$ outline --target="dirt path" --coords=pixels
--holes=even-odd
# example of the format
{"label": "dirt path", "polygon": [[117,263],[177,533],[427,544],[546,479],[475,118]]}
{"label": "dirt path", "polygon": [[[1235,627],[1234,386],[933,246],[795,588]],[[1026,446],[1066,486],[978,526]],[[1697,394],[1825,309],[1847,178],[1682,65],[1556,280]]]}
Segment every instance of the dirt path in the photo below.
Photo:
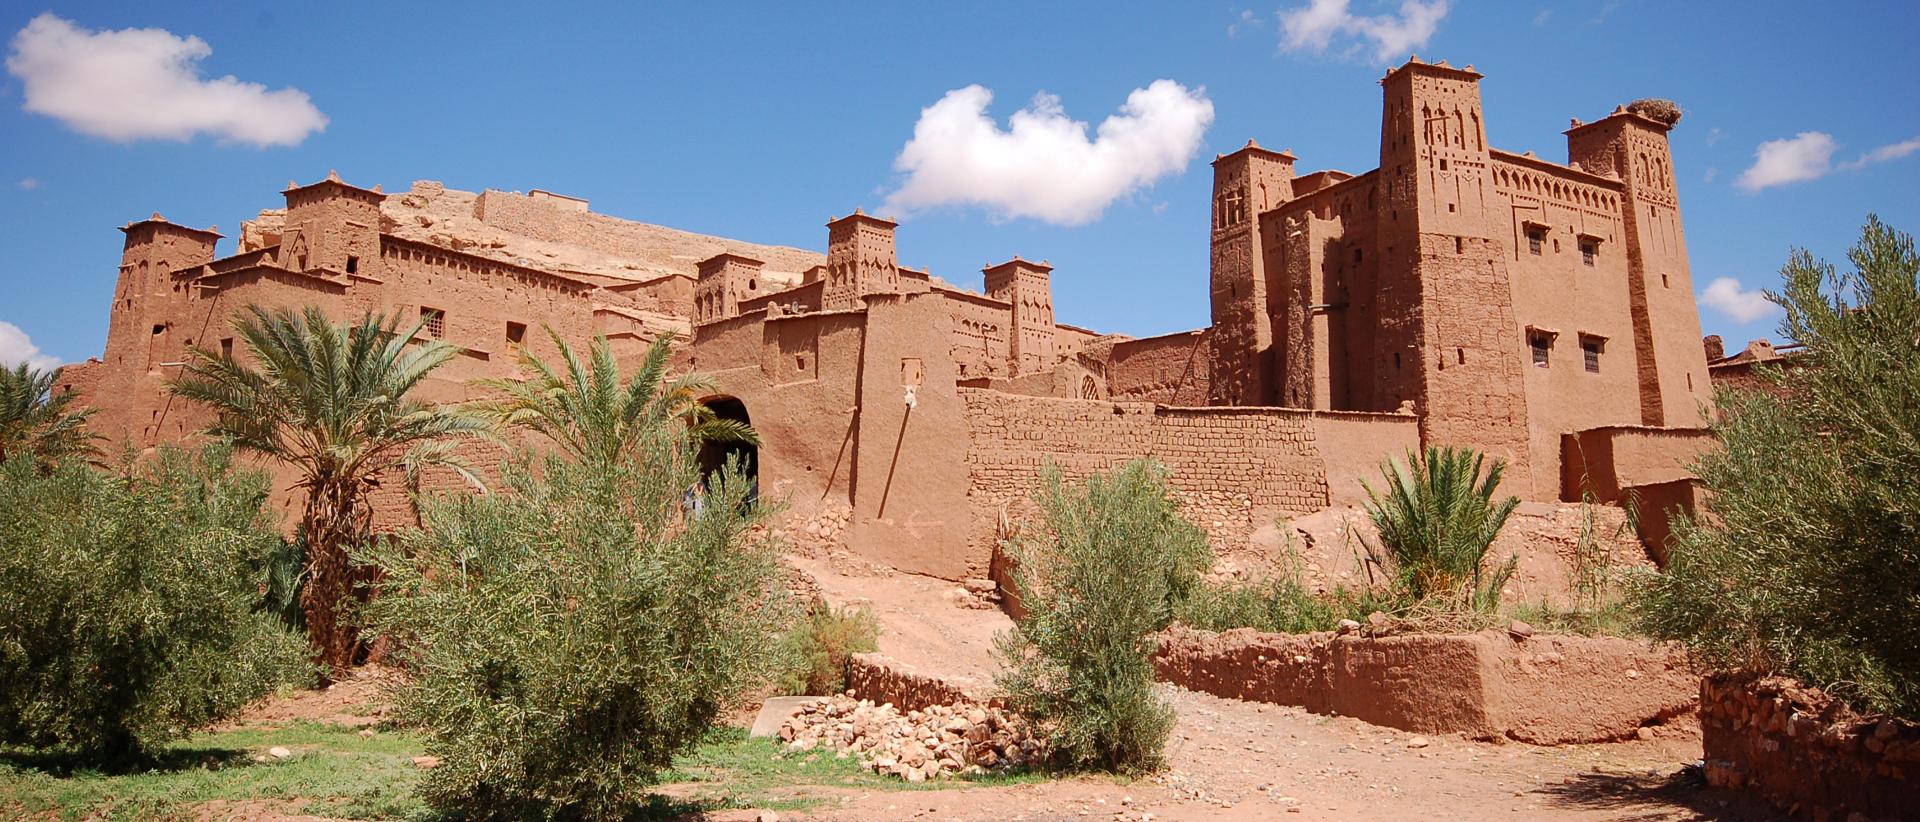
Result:
{"label": "dirt path", "polygon": [[[872,821],[915,818],[968,820],[1143,819],[1167,820],[1342,819],[1414,820],[1448,819],[1761,820],[1776,817],[1769,807],[1734,794],[1707,790],[1685,765],[1701,757],[1698,739],[1686,736],[1609,744],[1552,747],[1478,742],[1452,737],[1424,737],[1340,717],[1319,716],[1297,708],[1242,702],[1168,686],[1164,690],[1179,715],[1164,774],[1129,784],[1110,779],[1088,778],[1014,786],[933,791],[852,793],[842,796],[840,806],[781,818]],[[849,575],[822,563],[807,563],[829,601],[870,605],[881,622],[880,651],[926,672],[990,682],[992,676],[991,637],[1012,623],[1001,613],[958,607],[947,594],[954,584],[905,574]]]}
{"label": "dirt path", "polygon": [[781,818],[857,822],[901,819],[1004,820],[1150,819],[1161,820],[1369,819],[1373,820],[1496,819],[1645,820],[1759,820],[1775,818],[1771,809],[1738,796],[1705,789],[1681,765],[1700,756],[1697,739],[1677,739],[1549,748],[1419,736],[1343,718],[1316,716],[1299,709],[1241,702],[1171,687],[1165,690],[1179,716],[1165,773],[1130,784],[1100,777],[1024,785],[906,793],[876,792],[844,795],[839,805]]}

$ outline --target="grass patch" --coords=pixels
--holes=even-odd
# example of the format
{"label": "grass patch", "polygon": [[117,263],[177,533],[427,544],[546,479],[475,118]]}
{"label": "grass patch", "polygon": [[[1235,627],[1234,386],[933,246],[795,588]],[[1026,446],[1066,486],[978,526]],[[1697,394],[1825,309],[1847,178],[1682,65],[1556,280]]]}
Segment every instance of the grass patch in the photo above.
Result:
{"label": "grass patch", "polygon": [[[195,735],[163,747],[144,770],[117,775],[75,766],[63,758],[0,747],[0,810],[27,815],[53,814],[55,818],[121,820],[192,819],[192,806],[213,801],[286,801],[288,812],[365,819],[400,819],[424,817],[424,808],[410,796],[420,771],[409,760],[420,752],[420,739],[408,732],[381,730],[368,739],[360,737],[358,728],[302,721],[280,726],[254,726]],[[294,752],[288,759],[257,762],[252,759],[277,745]]]}
{"label": "grass patch", "polygon": [[1045,775],[1034,772],[997,773],[954,780],[909,783],[868,770],[851,754],[843,758],[830,751],[785,752],[775,739],[748,737],[746,729],[729,727],[714,730],[694,752],[677,760],[673,769],[662,777],[663,783],[695,786],[691,792],[695,804],[704,809],[749,807],[782,810],[803,810],[831,800],[844,790],[886,790],[909,791],[951,789],[956,787],[1022,784],[1044,781]]}
{"label": "grass patch", "polygon": [[1644,635],[1637,622],[1637,613],[1626,601],[1611,601],[1589,608],[1557,608],[1545,602],[1522,604],[1512,608],[1511,618],[1527,622],[1538,631],[1553,633],[1568,633],[1586,636],[1637,637]]}
{"label": "grass patch", "polygon": [[[422,737],[409,731],[381,729],[364,739],[354,727],[301,721],[279,726],[257,725],[195,735],[164,747],[142,771],[110,774],[75,764],[68,758],[0,746],[0,818],[49,816],[63,820],[193,820],[195,806],[217,801],[286,803],[281,811],[346,819],[433,820],[443,818],[412,795],[422,773],[410,760],[424,751]],[[834,801],[843,790],[930,790],[1043,781],[1037,773],[998,774],[968,779],[912,784],[868,771],[854,757],[840,758],[829,752],[785,753],[774,739],[749,738],[744,728],[718,728],[662,776],[662,783],[676,786],[666,795],[649,796],[634,808],[637,819],[658,819],[731,808],[802,810]],[[252,758],[278,745],[294,752],[288,759],[257,762]]]}

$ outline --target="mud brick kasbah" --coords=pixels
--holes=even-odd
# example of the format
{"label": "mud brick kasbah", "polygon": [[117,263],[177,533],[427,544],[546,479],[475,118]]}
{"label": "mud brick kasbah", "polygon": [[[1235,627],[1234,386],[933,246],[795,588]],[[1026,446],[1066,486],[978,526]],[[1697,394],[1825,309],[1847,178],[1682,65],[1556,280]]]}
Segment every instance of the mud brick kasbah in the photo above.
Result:
{"label": "mud brick kasbah", "polygon": [[[763,493],[787,501],[790,519],[834,511],[850,551],[902,570],[953,579],[987,575],[997,532],[1018,515],[1046,462],[1074,477],[1148,455],[1168,465],[1186,511],[1224,545],[1267,522],[1357,502],[1382,459],[1428,443],[1472,446],[1510,461],[1505,489],[1532,502],[1639,499],[1642,528],[1662,529],[1662,511],[1693,499],[1684,461],[1700,447],[1709,382],[1667,138],[1674,119],[1662,106],[1623,106],[1593,123],[1572,122],[1565,164],[1490,147],[1476,71],[1414,59],[1384,75],[1378,169],[1296,173],[1296,156],[1251,142],[1213,161],[1209,327],[1141,340],[1055,322],[1048,264],[1016,256],[984,270],[979,292],[897,263],[895,222],[859,211],[828,221],[826,253],[704,236],[593,213],[587,201],[546,191],[462,193],[425,180],[392,195],[335,176],[283,190],[284,206],[243,222],[234,254],[217,256],[222,234],[153,217],[128,224],[104,355],[64,371],[63,386],[97,408],[100,433],[143,449],[192,437],[210,419],[164,390],[192,345],[245,358],[228,320],[246,305],[319,306],[341,321],[369,310],[399,315],[461,351],[421,389],[434,401],[470,400],[475,378],[516,376],[518,350],[555,357],[545,327],[577,346],[602,333],[629,363],[659,334],[678,334],[678,365],[714,375],[722,390],[708,404],[762,433],[754,465]],[[377,525],[391,530],[415,516],[390,482],[377,501]],[[428,488],[459,488],[451,476],[429,478]]]}

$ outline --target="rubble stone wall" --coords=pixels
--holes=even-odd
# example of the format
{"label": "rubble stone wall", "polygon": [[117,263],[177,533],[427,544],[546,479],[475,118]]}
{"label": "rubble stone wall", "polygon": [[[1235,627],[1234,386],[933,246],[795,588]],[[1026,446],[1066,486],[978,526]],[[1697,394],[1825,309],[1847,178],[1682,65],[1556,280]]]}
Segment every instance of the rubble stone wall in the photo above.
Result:
{"label": "rubble stone wall", "polygon": [[1145,456],[1155,458],[1167,468],[1184,515],[1205,529],[1218,547],[1238,547],[1250,531],[1274,517],[1316,512],[1329,505],[1329,461],[1318,445],[1323,434],[1335,434],[1346,445],[1362,427],[1375,434],[1362,455],[1343,449],[1334,456],[1338,475],[1351,474],[1350,464],[1376,464],[1381,455],[1396,454],[1418,441],[1412,416],[1326,412],[1278,408],[1186,408],[1137,403],[1034,397],[960,388],[970,435],[968,498],[975,522],[971,545],[990,549],[1002,516],[1018,521],[1032,514],[1030,499],[1044,465],[1057,465],[1068,479],[1081,479]]}
{"label": "rubble stone wall", "polygon": [[1176,627],[1163,634],[1154,661],[1161,680],[1225,697],[1299,706],[1316,713],[1351,716],[1370,723],[1424,733],[1464,733],[1480,738],[1507,738],[1542,745],[1600,742],[1634,737],[1640,729],[1685,714],[1695,705],[1696,679],[1681,650],[1628,639],[1537,635],[1518,641],[1499,631],[1460,635],[1267,634],[1244,628],[1218,633]]}
{"label": "rubble stone wall", "polygon": [[1799,687],[1790,680],[1724,672],[1704,678],[1700,685],[1700,718],[1707,781],[1717,787],[1751,790],[1814,818],[1853,819],[1855,814],[1874,819],[1906,818],[1920,808],[1920,724],[1890,717],[1858,715],[1819,690]]}
{"label": "rubble stone wall", "polygon": [[968,704],[999,705],[1002,701],[991,696],[985,685],[965,678],[944,678],[920,672],[909,665],[877,653],[854,654],[850,659],[847,681],[848,691],[855,699],[866,700],[876,704],[891,704],[901,712],[924,710],[930,706]]}

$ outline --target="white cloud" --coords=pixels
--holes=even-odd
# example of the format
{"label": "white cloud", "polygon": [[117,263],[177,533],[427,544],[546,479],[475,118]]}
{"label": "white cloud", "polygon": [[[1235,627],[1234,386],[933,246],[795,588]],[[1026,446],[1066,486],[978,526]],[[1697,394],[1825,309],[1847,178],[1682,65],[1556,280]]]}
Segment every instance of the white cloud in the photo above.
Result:
{"label": "white cloud", "polygon": [[30,367],[43,370],[50,369],[61,365],[60,358],[42,352],[22,329],[8,322],[0,321],[0,366],[12,368],[25,361]]}
{"label": "white cloud", "polygon": [[1242,10],[1237,18],[1228,27],[1228,37],[1235,37],[1248,30],[1260,29],[1264,27],[1265,21],[1250,10]]}
{"label": "white cloud", "polygon": [[123,142],[145,139],[187,140],[203,132],[220,140],[257,146],[295,145],[326,126],[328,119],[313,105],[305,92],[291,88],[274,90],[230,76],[202,80],[197,63],[212,53],[211,47],[197,36],[180,37],[162,29],[87,30],[48,12],[34,18],[14,36],[6,63],[8,71],[24,83],[24,110],[55,118],[78,132]]}
{"label": "white cloud", "polygon": [[1371,46],[1373,58],[1380,63],[1405,59],[1414,48],[1425,47],[1450,9],[1449,0],[1403,0],[1398,15],[1361,16],[1352,14],[1349,8],[1350,0],[1309,0],[1307,5],[1279,12],[1282,34],[1282,51],[1324,53],[1339,35],[1353,35]]}
{"label": "white cloud", "polygon": [[1718,167],[1708,167],[1702,176],[1703,182],[1710,183],[1717,179],[1720,173]]}
{"label": "white cloud", "polygon": [[1532,18],[1532,27],[1537,28],[1544,27],[1551,17],[1552,11],[1550,8],[1543,8]]}
{"label": "white cloud", "polygon": [[1724,139],[1725,135],[1724,131],[1718,127],[1713,127],[1708,130],[1704,137],[1704,141],[1708,146],[1712,146]]}
{"label": "white cloud", "polygon": [[1738,187],[1751,192],[1769,187],[1817,179],[1831,171],[1831,158],[1838,146],[1830,135],[1820,132],[1803,132],[1793,138],[1765,141],[1756,148],[1754,164],[1742,173],[1736,182]]}
{"label": "white cloud", "polygon": [[1715,278],[1697,297],[1698,304],[1716,311],[1740,323],[1749,323],[1776,314],[1780,308],[1757,289],[1745,289],[1737,279],[1730,277]]}
{"label": "white cloud", "polygon": [[1920,150],[1920,138],[1914,138],[1874,149],[1862,155],[1855,160],[1841,164],[1839,168],[1845,170],[1855,170],[1871,164],[1903,158]]}
{"label": "white cloud", "polygon": [[954,90],[922,111],[911,138],[895,160],[894,167],[908,176],[886,200],[887,209],[902,213],[954,203],[984,206],[998,217],[1029,217],[1057,224],[1074,225],[1095,221],[1111,203],[1170,174],[1185,170],[1215,112],[1203,89],[1190,89],[1165,78],[1131,93],[1119,112],[1105,119],[1090,140],[1087,123],[1068,118],[1056,96],[1042,93],[1010,117],[1006,130],[985,112],[994,94],[978,84]]}
{"label": "white cloud", "polygon": [[1810,130],[1791,138],[1767,141],[1760,144],[1755,153],[1755,163],[1744,172],[1736,182],[1737,186],[1749,192],[1755,192],[1769,187],[1817,179],[1835,171],[1855,171],[1874,164],[1900,159],[1920,151],[1920,137],[1872,149],[1849,161],[1834,165],[1832,159],[1839,145],[1829,134]]}
{"label": "white cloud", "polygon": [[18,183],[18,187],[22,190],[27,191],[32,191],[38,189],[42,184],[38,179],[31,177],[21,179]]}

